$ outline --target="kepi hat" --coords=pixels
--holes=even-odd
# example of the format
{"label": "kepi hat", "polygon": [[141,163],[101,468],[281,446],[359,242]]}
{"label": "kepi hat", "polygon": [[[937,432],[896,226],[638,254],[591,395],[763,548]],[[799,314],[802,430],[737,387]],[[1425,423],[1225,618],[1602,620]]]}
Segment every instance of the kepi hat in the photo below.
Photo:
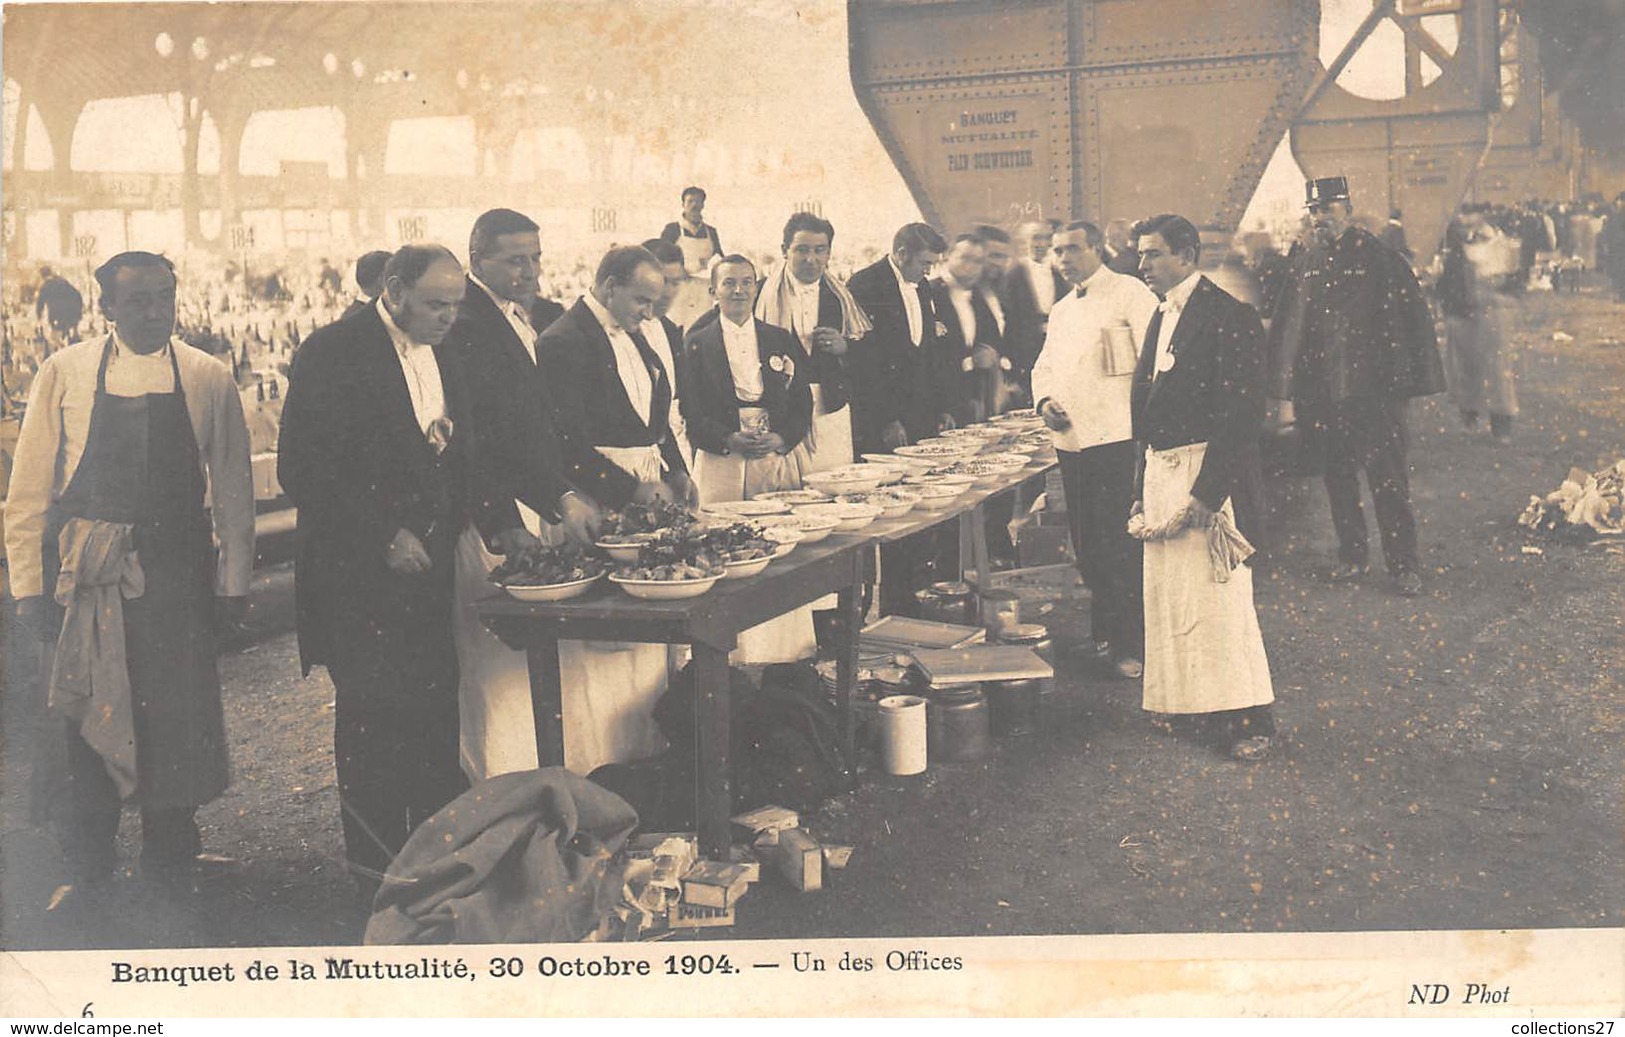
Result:
{"label": "kepi hat", "polygon": [[1347,178],[1343,176],[1335,176],[1306,180],[1306,207],[1337,201],[1350,202],[1350,196]]}

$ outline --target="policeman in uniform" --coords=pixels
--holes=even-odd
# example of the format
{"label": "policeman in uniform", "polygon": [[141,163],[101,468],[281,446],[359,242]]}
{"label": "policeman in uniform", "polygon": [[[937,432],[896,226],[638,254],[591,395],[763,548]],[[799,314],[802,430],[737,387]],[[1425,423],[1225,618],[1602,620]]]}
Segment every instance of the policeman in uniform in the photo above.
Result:
{"label": "policeman in uniform", "polygon": [[1373,497],[1386,566],[1398,594],[1416,597],[1422,590],[1415,520],[1409,495],[1405,419],[1407,400],[1443,391],[1444,379],[1432,318],[1415,275],[1405,257],[1354,223],[1347,178],[1331,177],[1307,181],[1307,207],[1313,235],[1279,293],[1270,330],[1269,392],[1272,399],[1290,402],[1300,427],[1319,435],[1325,451],[1325,481],[1339,544],[1339,562],[1328,574],[1333,581],[1354,581],[1369,571],[1369,549],[1359,483],[1363,469]]}

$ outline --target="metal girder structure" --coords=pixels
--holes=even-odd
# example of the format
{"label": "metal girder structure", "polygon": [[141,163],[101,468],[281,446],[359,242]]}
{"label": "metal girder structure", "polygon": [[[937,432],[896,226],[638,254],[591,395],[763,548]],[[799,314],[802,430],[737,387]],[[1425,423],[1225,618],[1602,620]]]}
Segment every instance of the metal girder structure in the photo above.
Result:
{"label": "metal girder structure", "polygon": [[[1340,53],[1317,80],[1292,124],[1291,149],[1307,177],[1346,175],[1357,209],[1380,220],[1391,207],[1404,210],[1410,244],[1424,263],[1436,250],[1445,226],[1491,145],[1491,119],[1501,108],[1499,11],[1497,0],[1374,0],[1372,11]],[[1392,21],[1404,33],[1406,56],[1405,95],[1389,101],[1360,98],[1339,86],[1336,79],[1382,21]],[[1455,51],[1433,31],[1428,20],[1443,17],[1454,19]],[[1438,70],[1438,77],[1427,83],[1422,72],[1424,55]]]}
{"label": "metal girder structure", "polygon": [[928,220],[952,228],[977,219],[1001,222],[1054,215],[1103,220],[1175,210],[1224,238],[1233,233],[1316,70],[1317,4],[1307,0],[848,0],[851,75],[857,98]]}
{"label": "metal girder structure", "polygon": [[[57,209],[69,241],[76,196],[110,193],[104,179],[70,170],[69,155],[76,125],[87,103],[104,98],[180,94],[188,115],[181,144],[186,172],[178,179],[147,174],[119,175],[112,191],[129,208],[180,207],[195,239],[201,208],[221,207],[225,222],[265,185],[239,181],[235,159],[245,125],[258,112],[315,107],[336,107],[344,117],[349,176],[326,190],[327,206],[350,209],[373,232],[381,222],[380,187],[391,123],[427,116],[469,117],[475,129],[478,181],[497,174],[483,162],[488,153],[501,165],[524,130],[552,124],[592,127],[589,143],[595,181],[608,161],[612,134],[661,132],[672,117],[671,95],[680,85],[642,40],[693,37],[693,8],[675,3],[464,2],[445,4],[387,0],[380,2],[130,3],[49,3],[4,5],[4,74],[21,88],[11,187],[21,185],[34,204]],[[777,59],[786,25],[772,4],[730,3],[706,16],[727,26],[735,55],[729,72],[743,84]],[[31,109],[38,109],[51,141],[55,167],[47,174],[26,173],[22,160]],[[219,183],[196,173],[197,142],[205,116],[214,122],[223,146]],[[681,117],[683,139],[696,140],[714,132],[724,110],[689,100]],[[143,202],[134,198],[142,182],[153,186]]]}

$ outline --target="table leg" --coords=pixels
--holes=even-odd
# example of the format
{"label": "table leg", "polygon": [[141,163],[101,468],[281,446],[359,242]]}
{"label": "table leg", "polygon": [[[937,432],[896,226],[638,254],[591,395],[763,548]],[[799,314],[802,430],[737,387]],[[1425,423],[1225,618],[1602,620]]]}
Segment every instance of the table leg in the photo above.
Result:
{"label": "table leg", "polygon": [[559,645],[556,638],[547,638],[538,645],[527,650],[527,658],[538,763],[538,767],[563,766],[565,762],[562,709],[562,692],[559,657]]}
{"label": "table leg", "polygon": [[[972,583],[978,591],[990,589],[994,582],[988,555],[985,522],[985,501],[961,514],[961,580]],[[969,539],[969,557],[976,574],[975,580],[970,580],[965,562],[967,556],[966,545]]]}
{"label": "table leg", "polygon": [[731,678],[727,652],[696,641],[692,646],[695,683],[695,718],[698,795],[697,805],[700,853],[713,859],[724,859],[730,845],[730,819],[732,800],[730,779],[731,711]]}
{"label": "table leg", "polygon": [[858,587],[850,585],[838,592],[838,609],[839,631],[837,665],[837,707],[842,719],[842,733],[844,757],[849,770],[849,788],[855,787],[857,770],[855,748],[855,719],[853,704],[858,658],[858,642],[861,620]]}

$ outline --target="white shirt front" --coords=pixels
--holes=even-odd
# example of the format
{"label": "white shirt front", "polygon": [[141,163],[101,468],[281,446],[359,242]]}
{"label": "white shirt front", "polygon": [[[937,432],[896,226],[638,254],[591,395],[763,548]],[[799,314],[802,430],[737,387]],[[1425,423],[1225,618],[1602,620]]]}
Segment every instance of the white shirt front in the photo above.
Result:
{"label": "white shirt front", "polygon": [[793,290],[792,328],[811,354],[811,335],[814,328],[818,326],[821,280],[808,285],[801,282],[791,273],[787,272],[786,278]]}
{"label": "white shirt front", "polygon": [[965,346],[968,348],[976,344],[977,322],[972,299],[972,290],[962,287],[956,282],[948,280],[949,299],[958,317],[962,332]]}
{"label": "white shirt front", "polygon": [[1056,285],[1052,267],[1048,263],[1027,258],[1021,261],[1025,267],[1031,280],[1036,304],[1040,314],[1049,315],[1056,301],[1055,293]]}
{"label": "white shirt front", "polygon": [[613,349],[618,373],[634,410],[646,426],[649,422],[652,408],[653,385],[649,370],[629,333],[618,324],[606,308],[589,292],[582,299],[603,327]]}
{"label": "white shirt front", "polygon": [[923,315],[917,285],[904,279],[902,272],[894,260],[888,255],[887,262],[897,280],[907,318],[911,344],[918,347],[921,343],[923,338]]}
{"label": "white shirt front", "polygon": [[1170,348],[1183,310],[1201,277],[1200,273],[1193,273],[1170,290],[1157,308],[1162,314],[1157,344],[1153,378],[1171,369],[1176,359]]}
{"label": "white shirt front", "polygon": [[758,402],[764,393],[760,356],[754,318],[748,317],[742,326],[725,317],[720,317],[724,347],[733,381],[734,391],[740,402]]}
{"label": "white shirt front", "polygon": [[1032,371],[1033,398],[1037,401],[1053,400],[1065,410],[1072,424],[1065,432],[1050,431],[1057,448],[1075,451],[1132,438],[1130,400],[1133,377],[1107,375],[1103,328],[1120,321],[1128,324],[1136,346],[1144,343],[1148,325],[1157,307],[1157,298],[1140,279],[1116,273],[1103,264],[1082,285],[1087,291],[1082,299],[1073,291],[1059,299],[1051,310],[1045,342]]}
{"label": "white shirt front", "polygon": [[437,361],[432,347],[413,341],[394,321],[381,298],[376,306],[393,344],[407,384],[415,417],[420,430],[426,433],[433,423],[445,417],[445,403],[443,386]]}
{"label": "white shirt front", "polygon": [[470,274],[471,280],[487,294],[505,317],[534,363],[535,361],[535,342],[538,334],[530,322],[528,313],[519,304],[501,297],[478,277]]}

